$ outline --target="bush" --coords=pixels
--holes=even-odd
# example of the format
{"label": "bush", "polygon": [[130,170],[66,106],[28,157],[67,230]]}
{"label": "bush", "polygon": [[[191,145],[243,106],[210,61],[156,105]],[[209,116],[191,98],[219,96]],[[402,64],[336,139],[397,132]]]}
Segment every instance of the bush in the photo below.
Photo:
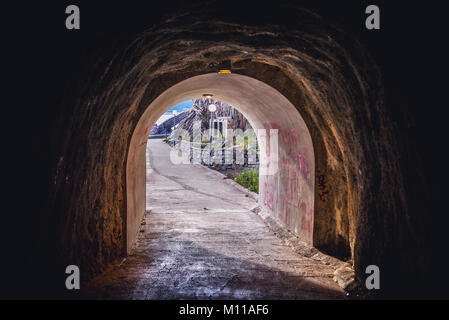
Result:
{"label": "bush", "polygon": [[250,169],[242,172],[237,175],[233,180],[251,191],[258,193],[259,183],[259,173],[258,169]]}

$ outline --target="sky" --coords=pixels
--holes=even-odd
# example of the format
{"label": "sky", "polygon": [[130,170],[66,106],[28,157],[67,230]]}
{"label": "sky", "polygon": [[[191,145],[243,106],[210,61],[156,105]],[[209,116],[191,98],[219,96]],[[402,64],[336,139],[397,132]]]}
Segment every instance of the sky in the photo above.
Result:
{"label": "sky", "polygon": [[165,112],[165,114],[170,114],[175,110],[179,112],[181,112],[192,107],[193,105],[193,101],[191,100],[186,100],[188,101],[184,101],[172,107]]}

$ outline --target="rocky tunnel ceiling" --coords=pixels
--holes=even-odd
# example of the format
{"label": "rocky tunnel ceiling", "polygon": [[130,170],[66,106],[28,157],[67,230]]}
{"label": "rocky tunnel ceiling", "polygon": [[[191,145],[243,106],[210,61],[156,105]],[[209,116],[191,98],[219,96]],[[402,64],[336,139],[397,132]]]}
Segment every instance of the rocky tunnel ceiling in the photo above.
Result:
{"label": "rocky tunnel ceiling", "polygon": [[[140,119],[147,109],[161,94],[185,80],[198,76],[216,73],[223,62],[230,63],[232,74],[246,76],[266,84],[281,94],[300,114],[309,131],[314,151],[314,201],[313,245],[326,253],[344,259],[352,260],[357,276],[362,279],[367,265],[374,264],[385,270],[385,279],[391,280],[391,285],[429,267],[426,258],[419,255],[414,245],[426,213],[425,200],[418,201],[416,195],[426,194],[417,187],[410,191],[410,182],[422,180],[404,173],[414,164],[407,164],[400,152],[406,149],[411,142],[392,120],[394,105],[401,102],[393,93],[394,77],[384,72],[385,64],[381,67],[361,43],[337,24],[321,19],[321,12],[292,6],[281,19],[280,9],[273,10],[274,19],[249,14],[248,10],[216,9],[195,4],[194,9],[172,8],[173,13],[151,22],[136,23],[126,33],[111,27],[116,36],[104,31],[89,35],[92,40],[87,47],[74,49],[73,57],[77,59],[55,109],[51,130],[43,127],[45,138],[51,137],[51,179],[44,213],[39,218],[39,247],[49,246],[46,253],[62,265],[77,264],[84,270],[83,277],[90,278],[126,254],[127,204],[126,166],[133,134]],[[48,59],[65,52],[56,50]],[[398,85],[402,93],[409,91]]]}

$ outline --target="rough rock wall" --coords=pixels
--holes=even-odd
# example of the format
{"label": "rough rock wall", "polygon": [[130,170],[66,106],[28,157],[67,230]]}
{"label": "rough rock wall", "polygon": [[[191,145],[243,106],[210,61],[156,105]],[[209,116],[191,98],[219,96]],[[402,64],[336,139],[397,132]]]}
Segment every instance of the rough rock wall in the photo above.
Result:
{"label": "rough rock wall", "polygon": [[152,100],[169,87],[192,76],[217,71],[218,63],[230,59],[233,72],[250,76],[265,82],[279,91],[297,107],[310,130],[315,150],[316,181],[314,239],[315,246],[339,257],[352,258],[358,275],[363,276],[364,266],[371,264],[383,265],[390,246],[398,247],[397,238],[393,238],[391,227],[396,226],[395,234],[407,233],[407,206],[404,202],[404,188],[396,150],[395,132],[387,116],[380,77],[374,63],[357,43],[338,30],[330,27],[318,17],[308,12],[297,10],[296,28],[275,25],[255,26],[209,18],[201,19],[187,15],[176,17],[141,34],[129,45],[122,44],[117,54],[105,53],[91,59],[91,69],[80,90],[69,99],[65,116],[68,122],[59,129],[61,151],[55,165],[53,202],[55,211],[60,212],[60,248],[65,261],[81,265],[87,276],[91,276],[125,253],[125,169],[129,142],[139,117]]}
{"label": "rough rock wall", "polygon": [[188,115],[188,111],[184,111],[177,115],[170,118],[163,122],[162,122],[158,127],[156,123],[152,128],[150,133],[151,135],[162,134],[170,133],[171,129],[174,125],[179,123],[184,120],[187,115]]}

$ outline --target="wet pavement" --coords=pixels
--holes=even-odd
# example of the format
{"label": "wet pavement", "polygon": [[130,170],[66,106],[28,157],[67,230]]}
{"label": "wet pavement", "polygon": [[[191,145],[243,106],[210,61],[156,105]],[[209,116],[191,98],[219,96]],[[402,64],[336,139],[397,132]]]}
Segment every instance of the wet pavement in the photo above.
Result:
{"label": "wet pavement", "polygon": [[250,211],[258,204],[243,192],[225,181],[215,172],[199,165],[188,164],[178,165],[172,164],[169,157],[169,147],[160,140],[149,140],[147,167],[151,162],[151,168],[147,173],[147,209],[152,211],[146,214],[132,254],[122,261],[94,279],[82,291],[86,297],[102,299],[344,299],[344,291],[333,281],[334,269],[318,261],[301,256],[285,245],[270,231],[258,215]]}

